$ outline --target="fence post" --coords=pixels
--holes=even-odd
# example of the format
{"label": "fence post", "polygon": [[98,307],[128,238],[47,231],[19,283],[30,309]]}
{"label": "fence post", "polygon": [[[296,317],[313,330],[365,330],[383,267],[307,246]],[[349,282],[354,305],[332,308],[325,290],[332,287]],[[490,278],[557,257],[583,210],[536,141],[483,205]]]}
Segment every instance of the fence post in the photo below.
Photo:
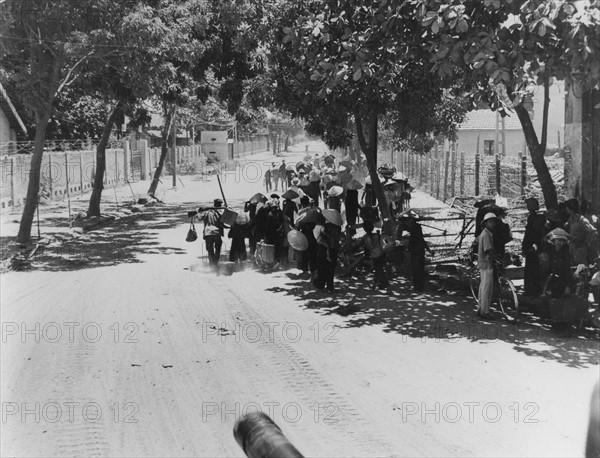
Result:
{"label": "fence post", "polygon": [[456,165],[456,144],[453,144],[452,147],[451,169],[451,193],[450,198],[455,197],[455,187]]}
{"label": "fence post", "polygon": [[66,191],[68,203],[68,210],[69,220],[71,220],[71,213],[70,196],[69,183],[68,162],[68,154],[69,153],[65,152],[65,167],[66,187]]}
{"label": "fence post", "polygon": [[444,180],[444,184],[443,199],[444,203],[447,199],[448,195],[448,177],[449,169],[450,153],[450,149],[447,149],[445,155],[445,161]]}
{"label": "fence post", "polygon": [[521,195],[525,195],[525,190],[527,183],[527,159],[523,154],[521,157]]}
{"label": "fence post", "polygon": [[147,140],[139,140],[137,145],[140,153],[140,182],[147,179],[148,172],[151,168],[151,164],[149,164],[150,160],[150,153]]}
{"label": "fence post", "polygon": [[479,153],[476,153],[475,158],[475,196],[479,196],[480,194],[480,157]]}
{"label": "fence post", "polygon": [[79,153],[79,157],[80,177],[80,194],[83,194],[84,192],[83,181],[83,166],[82,155],[82,151],[80,151]]}
{"label": "fence post", "polygon": [[435,183],[434,179],[435,177],[434,172],[435,168],[435,157],[433,152],[431,152],[430,156],[429,183],[429,190],[431,194],[433,194],[435,187]]}
{"label": "fence post", "polygon": [[127,182],[129,179],[129,172],[130,174],[129,168],[130,154],[130,145],[129,141],[124,141],[123,144],[123,148],[124,170],[124,182]]}
{"label": "fence post", "polygon": [[501,161],[500,156],[498,153],[496,156],[495,170],[496,180],[496,190],[497,194],[501,195]]}
{"label": "fence post", "polygon": [[15,199],[14,180],[14,176],[15,168],[14,166],[15,158],[11,156],[10,159],[10,177],[11,197],[11,206],[15,207]]}
{"label": "fence post", "polygon": [[460,153],[460,186],[460,195],[464,197],[465,187],[465,153],[464,151]]}
{"label": "fence post", "polygon": [[117,184],[120,176],[119,169],[118,159],[117,150],[115,149],[113,150],[115,166],[114,179],[114,183]]}

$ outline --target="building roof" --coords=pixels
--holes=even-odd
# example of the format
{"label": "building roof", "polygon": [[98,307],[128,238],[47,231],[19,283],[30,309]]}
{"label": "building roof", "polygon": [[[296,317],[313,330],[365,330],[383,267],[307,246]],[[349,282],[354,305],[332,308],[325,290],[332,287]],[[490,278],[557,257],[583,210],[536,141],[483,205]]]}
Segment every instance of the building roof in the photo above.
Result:
{"label": "building roof", "polygon": [[0,82],[0,107],[7,117],[11,126],[16,130],[20,128],[24,134],[28,134],[25,126],[9,98],[7,92]]}
{"label": "building roof", "polygon": [[[475,110],[468,113],[463,123],[458,128],[459,131],[470,130],[496,130],[496,112],[487,109],[485,110]],[[515,112],[504,118],[505,130],[522,130],[522,126]],[[501,119],[501,115],[499,118],[498,128],[502,129]]]}

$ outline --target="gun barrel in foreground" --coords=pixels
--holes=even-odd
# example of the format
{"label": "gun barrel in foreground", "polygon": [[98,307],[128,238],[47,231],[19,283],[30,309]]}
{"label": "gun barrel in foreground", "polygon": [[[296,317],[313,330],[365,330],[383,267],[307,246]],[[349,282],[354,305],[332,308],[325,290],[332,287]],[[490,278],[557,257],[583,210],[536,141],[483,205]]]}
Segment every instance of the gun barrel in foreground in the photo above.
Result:
{"label": "gun barrel in foreground", "polygon": [[264,412],[248,414],[238,420],[234,427],[234,437],[246,455],[250,458],[303,458],[303,456],[289,441],[282,432],[280,428]]}

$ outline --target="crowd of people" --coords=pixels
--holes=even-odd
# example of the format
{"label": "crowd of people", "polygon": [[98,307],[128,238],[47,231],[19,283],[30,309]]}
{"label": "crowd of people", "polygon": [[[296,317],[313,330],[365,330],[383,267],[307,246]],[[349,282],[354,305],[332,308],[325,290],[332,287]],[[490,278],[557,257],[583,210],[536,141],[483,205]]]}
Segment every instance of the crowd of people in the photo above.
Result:
{"label": "crowd of people", "polygon": [[[522,245],[522,253],[525,260],[524,273],[524,296],[531,298],[538,298],[543,294],[548,294],[555,299],[568,297],[572,294],[573,286],[577,273],[599,262],[598,219],[593,213],[589,202],[580,203],[576,198],[570,199],[545,212],[540,212],[540,204],[536,198],[531,197],[525,200],[528,211],[528,215]],[[476,243],[481,281],[479,291],[478,315],[485,319],[493,319],[489,312],[493,289],[494,269],[501,264],[505,255],[505,245],[513,239],[509,226],[504,220],[506,216],[506,209],[500,207],[490,198],[477,203],[478,211],[476,217]]]}
{"label": "crowd of people", "polygon": [[[312,156],[307,153],[302,161],[292,165],[283,160],[280,164],[272,163],[264,175],[265,194],[259,192],[250,198],[229,227],[228,236],[231,241],[228,262],[241,263],[249,259],[273,270],[294,264],[317,290],[335,291],[334,278],[340,249],[363,250],[372,267],[374,289],[385,289],[390,286],[385,268],[390,253],[397,247],[383,236],[377,228],[381,226],[377,202],[366,167],[347,156],[338,161],[332,155]],[[541,296],[547,277],[551,280],[545,289],[555,298],[571,295],[574,272],[578,266],[588,266],[598,262],[598,221],[589,203],[580,204],[577,199],[571,199],[546,212],[541,212],[538,199],[528,198],[525,202],[529,211],[522,246],[524,261],[524,295],[533,298]],[[514,238],[506,220],[506,209],[496,204],[495,199],[485,199],[476,203],[474,250],[477,254],[480,282],[477,315],[483,319],[493,319],[490,309],[496,267],[510,263],[505,246]],[[379,171],[390,212],[397,222],[395,239],[400,240],[406,232],[410,236],[404,252],[409,256],[413,286],[418,292],[425,289],[425,252],[433,253],[424,237],[418,214],[409,209],[411,187],[403,175],[382,167]],[[203,235],[211,267],[218,271],[225,226],[221,199],[215,199],[211,208],[200,207],[193,215],[204,223]]]}
{"label": "crowd of people", "polygon": [[[294,264],[316,289],[335,292],[334,277],[341,245],[357,250],[364,250],[366,256],[372,261],[374,278],[372,287],[382,289],[389,287],[385,270],[386,252],[390,246],[376,227],[381,227],[381,220],[376,206],[377,202],[366,167],[347,156],[337,161],[333,155],[311,155],[307,152],[302,161],[290,166],[283,159],[280,164],[272,163],[264,175],[265,194],[259,192],[252,196],[230,224],[225,224],[223,201],[215,198],[212,207],[200,207],[189,215],[204,223],[203,235],[211,267],[218,272],[225,227],[229,227],[228,236],[231,240],[228,262],[241,263],[249,259],[273,270]],[[415,289],[422,290],[425,285],[425,250],[429,248],[426,243],[416,213],[404,211],[410,196],[410,188],[405,177],[394,173],[387,173],[384,166],[383,187],[392,213],[401,219],[399,236],[405,229],[410,236],[409,247],[414,259],[413,278]]]}

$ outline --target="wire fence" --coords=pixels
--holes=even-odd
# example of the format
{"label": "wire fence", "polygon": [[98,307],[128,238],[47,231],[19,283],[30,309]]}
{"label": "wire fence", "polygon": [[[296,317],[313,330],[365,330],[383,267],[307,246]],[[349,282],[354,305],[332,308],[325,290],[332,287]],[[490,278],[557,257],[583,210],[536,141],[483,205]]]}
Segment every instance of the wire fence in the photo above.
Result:
{"label": "wire fence", "polygon": [[[485,156],[454,151],[438,152],[433,151],[425,155],[402,151],[395,153],[393,157],[396,168],[406,176],[412,186],[428,194],[434,199],[446,203],[449,207],[419,209],[425,218],[423,229],[428,241],[437,254],[431,258],[434,263],[454,261],[466,256],[474,239],[474,217],[477,209],[472,205],[482,197],[493,197],[497,194],[508,201],[508,214],[506,221],[511,227],[514,240],[507,245],[507,251],[514,254],[519,254],[527,215],[524,203],[524,196],[535,196],[543,206],[544,200],[535,169],[529,159],[523,155],[509,156]],[[565,169],[565,159],[558,157],[546,157],[546,163],[559,194],[564,183]]]}
{"label": "wire fence", "polygon": [[[499,195],[513,201],[522,201],[524,196],[535,196],[543,203],[543,197],[535,169],[526,156],[521,155],[511,156],[470,154],[450,150],[443,152],[439,151],[423,154],[401,151],[396,154],[396,168],[407,176],[413,185],[444,202],[457,198]],[[554,182],[558,188],[562,187],[564,180],[564,158],[547,157],[546,162]]]}

